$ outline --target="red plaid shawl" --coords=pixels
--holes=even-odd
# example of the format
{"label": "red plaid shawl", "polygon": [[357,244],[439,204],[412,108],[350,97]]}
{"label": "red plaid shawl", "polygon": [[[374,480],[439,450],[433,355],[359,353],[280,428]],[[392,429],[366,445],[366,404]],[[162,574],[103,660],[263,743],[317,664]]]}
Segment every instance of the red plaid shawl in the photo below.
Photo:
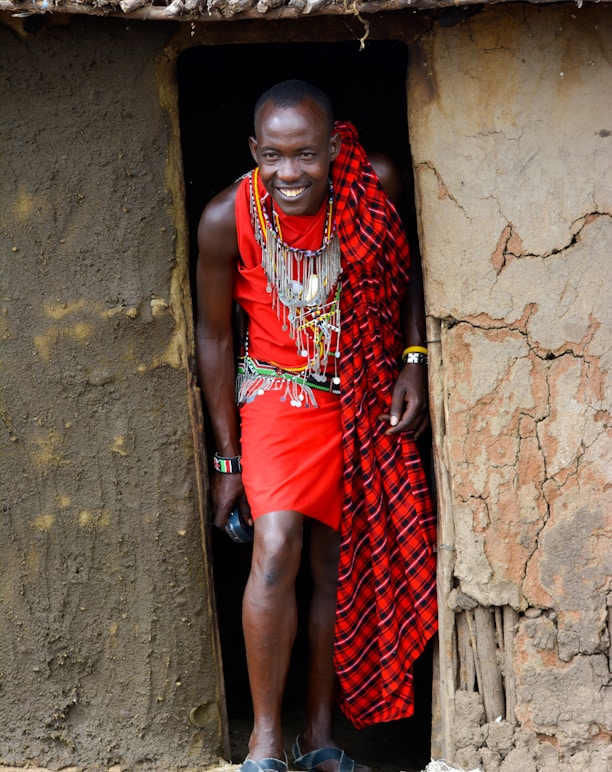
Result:
{"label": "red plaid shawl", "polygon": [[337,123],[334,129],[342,135],[342,149],[332,168],[336,220],[344,262],[342,285],[342,405],[345,493],[344,497],[335,638],[335,662],[340,684],[342,709],[356,727],[408,717],[413,713],[412,665],[436,629],[435,562],[435,528],[434,517],[421,462],[411,433],[396,438],[385,434],[387,426],[378,416],[389,410],[402,344],[398,309],[408,277],[409,249],[401,221],[381,188],[351,124]]}

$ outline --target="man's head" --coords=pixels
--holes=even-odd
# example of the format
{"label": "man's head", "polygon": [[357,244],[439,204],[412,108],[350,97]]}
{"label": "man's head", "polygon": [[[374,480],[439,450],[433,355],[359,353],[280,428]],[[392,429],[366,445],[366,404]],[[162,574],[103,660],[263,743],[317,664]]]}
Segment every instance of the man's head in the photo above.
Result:
{"label": "man's head", "polygon": [[275,202],[285,213],[297,215],[315,214],[327,196],[328,186],[329,164],[336,158],[340,148],[340,136],[332,134],[333,114],[329,98],[317,88],[303,81],[292,80],[281,83],[264,93],[257,102],[254,115],[255,136],[248,139],[252,154],[259,167],[261,180]]}
{"label": "man's head", "polygon": [[288,108],[295,107],[307,99],[317,104],[326,117],[330,135],[332,130],[334,118],[331,100],[322,90],[310,83],[302,80],[293,79],[280,82],[263,93],[256,102],[254,110],[254,123],[256,135],[259,116],[264,105],[269,102],[280,108]]}

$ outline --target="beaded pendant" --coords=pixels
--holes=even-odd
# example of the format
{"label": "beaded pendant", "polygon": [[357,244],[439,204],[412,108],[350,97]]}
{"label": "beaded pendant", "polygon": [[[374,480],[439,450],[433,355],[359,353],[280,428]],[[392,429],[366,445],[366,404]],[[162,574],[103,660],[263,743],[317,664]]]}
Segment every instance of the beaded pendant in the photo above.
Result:
{"label": "beaded pendant", "polygon": [[333,191],[330,195],[321,248],[314,250],[303,250],[290,246],[283,241],[278,216],[269,215],[258,191],[258,168],[251,175],[251,215],[256,240],[262,250],[262,264],[267,280],[267,292],[271,294],[272,305],[283,327],[295,341],[298,352],[305,360],[303,375],[324,379],[330,355],[335,361],[334,383],[340,382],[337,372],[337,361],[340,356],[339,345],[340,326],[341,256],[339,241],[333,222]]}

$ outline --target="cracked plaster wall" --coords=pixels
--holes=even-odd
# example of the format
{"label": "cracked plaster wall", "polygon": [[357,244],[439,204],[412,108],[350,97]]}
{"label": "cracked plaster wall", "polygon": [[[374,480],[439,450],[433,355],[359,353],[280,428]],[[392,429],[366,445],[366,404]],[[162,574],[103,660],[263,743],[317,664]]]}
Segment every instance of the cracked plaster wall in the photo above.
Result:
{"label": "cracked plaster wall", "polygon": [[[455,581],[461,591],[486,607],[510,605],[520,613],[514,638],[517,711],[506,720],[517,723],[514,739],[501,747],[486,742],[486,735],[470,733],[456,757],[467,766],[481,764],[488,770],[609,770],[611,765],[612,699],[609,615],[611,564],[610,382],[612,366],[610,268],[612,249],[612,31],[608,7],[491,7],[456,27],[432,29],[415,48],[409,83],[410,123],[428,314],[441,322],[444,415],[446,458],[437,458],[450,478],[449,514],[455,528]],[[469,726],[483,728],[482,715]]]}

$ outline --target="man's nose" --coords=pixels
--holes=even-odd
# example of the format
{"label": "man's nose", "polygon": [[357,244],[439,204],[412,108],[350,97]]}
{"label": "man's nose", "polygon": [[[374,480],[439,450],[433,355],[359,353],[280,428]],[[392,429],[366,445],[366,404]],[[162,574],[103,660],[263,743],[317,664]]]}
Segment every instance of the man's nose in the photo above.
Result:
{"label": "man's nose", "polygon": [[293,158],[283,158],[278,173],[278,177],[284,181],[289,182],[299,179],[301,175],[301,171],[297,159]]}

